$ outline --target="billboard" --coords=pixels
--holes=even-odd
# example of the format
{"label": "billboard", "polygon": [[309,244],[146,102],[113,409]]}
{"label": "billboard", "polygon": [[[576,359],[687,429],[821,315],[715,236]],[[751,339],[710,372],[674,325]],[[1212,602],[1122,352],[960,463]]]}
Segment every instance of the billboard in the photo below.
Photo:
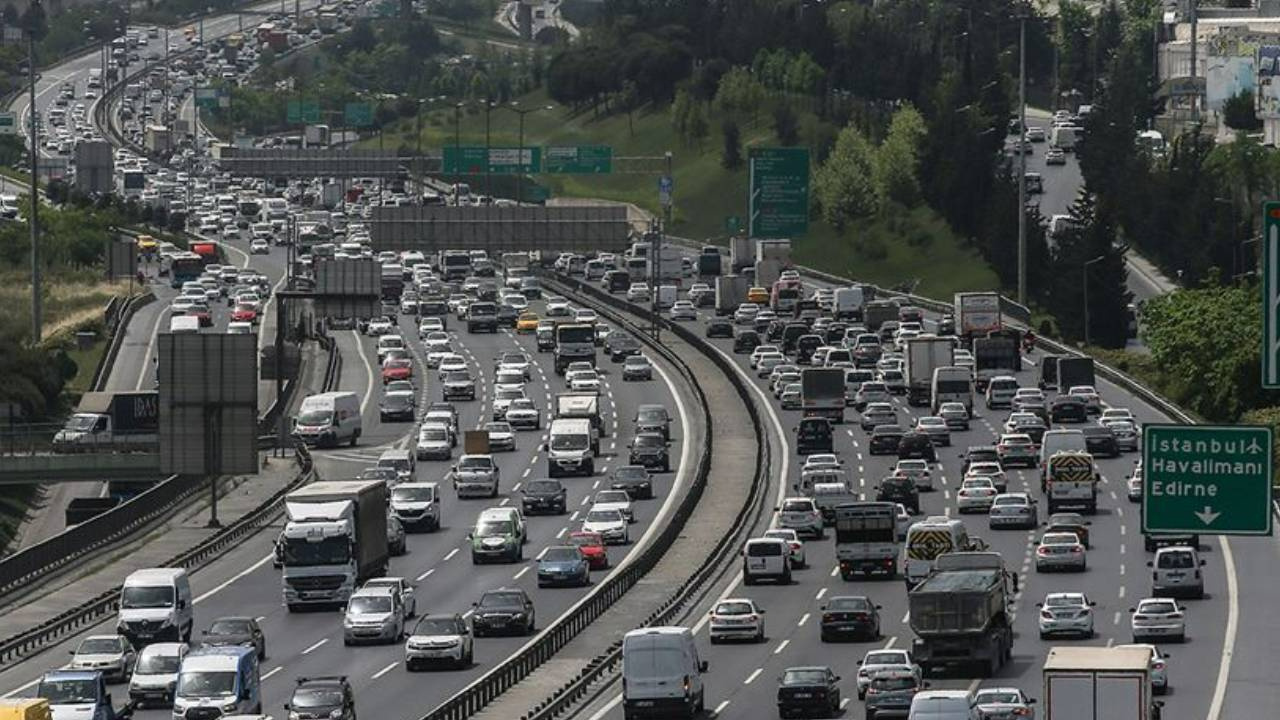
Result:
{"label": "billboard", "polygon": [[372,258],[342,259],[316,261],[314,269],[316,281],[314,293],[318,296],[314,301],[316,311],[319,315],[338,318],[369,318],[381,313],[380,300],[382,289],[381,265]]}
{"label": "billboard", "polygon": [[1257,65],[1257,87],[1258,117],[1265,119],[1280,119],[1280,45],[1267,45],[1259,47]]}
{"label": "billboard", "polygon": [[1207,58],[1206,69],[1206,103],[1209,110],[1221,111],[1226,100],[1244,91],[1255,93],[1257,80],[1254,57],[1216,56],[1211,55]]}
{"label": "billboard", "polygon": [[160,459],[163,473],[213,476],[229,474],[256,474],[259,468],[257,445],[258,415],[258,351],[256,334],[201,333],[188,334],[161,333],[159,337]]}
{"label": "billboard", "polygon": [[106,141],[81,141],[75,146],[76,168],[75,184],[79,191],[89,194],[107,194],[113,190],[114,158],[112,146]]}

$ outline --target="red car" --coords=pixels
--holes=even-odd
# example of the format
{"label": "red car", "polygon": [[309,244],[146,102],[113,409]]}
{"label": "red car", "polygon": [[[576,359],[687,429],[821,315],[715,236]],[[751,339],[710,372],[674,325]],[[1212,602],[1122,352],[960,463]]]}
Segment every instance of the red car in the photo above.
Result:
{"label": "red car", "polygon": [[407,359],[393,359],[386,360],[382,367],[382,379],[384,384],[396,380],[411,380],[413,367],[411,361]]}
{"label": "red car", "polygon": [[254,306],[245,304],[235,306],[232,311],[230,317],[232,321],[239,322],[245,322],[256,323],[258,314]]}
{"label": "red car", "polygon": [[207,306],[197,305],[193,305],[184,314],[196,317],[201,327],[212,327],[212,314]]}
{"label": "red car", "polygon": [[570,533],[569,540],[571,544],[577,546],[588,561],[591,570],[609,568],[609,561],[606,547],[602,537],[599,533],[580,531]]}

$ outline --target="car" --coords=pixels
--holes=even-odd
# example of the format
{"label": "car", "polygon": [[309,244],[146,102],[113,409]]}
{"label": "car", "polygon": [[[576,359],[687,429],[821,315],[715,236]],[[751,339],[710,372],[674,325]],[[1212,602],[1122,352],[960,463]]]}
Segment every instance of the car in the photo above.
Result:
{"label": "car", "polygon": [[1164,597],[1187,596],[1200,599],[1204,594],[1204,581],[1202,569],[1206,562],[1199,557],[1198,550],[1189,546],[1176,545],[1157,549],[1153,560],[1148,562],[1148,567],[1152,568],[1152,593]]}
{"label": "car", "polygon": [[768,289],[758,286],[753,286],[748,289],[747,296],[747,302],[761,306],[768,305],[770,301],[770,293]]}
{"label": "car", "polygon": [[793,530],[800,534],[805,534],[821,540],[825,535],[824,523],[821,512],[811,497],[789,497],[784,499],[777,509],[778,514],[777,525],[780,528]]}
{"label": "car", "polygon": [[1047,639],[1055,635],[1072,635],[1087,639],[1092,638],[1095,632],[1093,608],[1097,606],[1095,601],[1090,601],[1084,593],[1074,592],[1051,592],[1046,595],[1044,601],[1036,604],[1039,609],[1038,621],[1039,635],[1041,639]]}
{"label": "car", "polygon": [[951,446],[950,429],[943,418],[938,416],[924,416],[917,419],[914,431],[928,435],[931,440],[935,445],[939,445],[947,447]]}
{"label": "car", "polygon": [[1029,718],[1034,716],[1033,706],[1036,701],[1029,697],[1021,690],[1015,687],[980,688],[975,692],[973,701],[980,720],[1005,720],[1017,718]]}
{"label": "car", "polygon": [[1046,406],[1046,400],[1043,391],[1038,388],[1019,388],[1015,392],[1010,404],[1013,411],[1027,411],[1035,409],[1044,409]]}
{"label": "car", "polygon": [[994,500],[998,493],[997,489],[987,477],[974,477],[965,479],[956,494],[957,506],[957,512],[961,514],[978,512],[987,513],[991,510]]}
{"label": "car", "polygon": [[1085,439],[1086,450],[1096,458],[1114,458],[1120,456],[1121,450],[1115,434],[1109,425],[1086,425],[1080,429]]}
{"label": "car", "polygon": [[619,544],[624,545],[630,543],[628,523],[624,515],[618,509],[602,509],[590,508],[586,514],[581,527],[583,531],[599,534],[606,544]]}
{"label": "car", "polygon": [[865,596],[857,595],[839,595],[828,598],[825,604],[821,606],[820,637],[821,642],[830,642],[848,636],[852,636],[866,640],[875,640],[881,637],[881,628],[879,612],[881,607]]}
{"label": "car", "polygon": [[1035,468],[1038,464],[1038,454],[1031,436],[1023,433],[1008,433],[1002,435],[996,446],[1001,467],[1010,467],[1016,464],[1028,468]]}
{"label": "car", "polygon": [[803,408],[802,395],[802,389],[800,383],[789,383],[783,390],[779,397],[780,403],[781,410],[799,410]]}
{"label": "car", "polygon": [[904,668],[878,669],[871,677],[870,682],[866,689],[864,707],[868,720],[874,720],[891,714],[896,717],[907,717],[915,695],[927,686],[910,670]]}
{"label": "car", "polygon": [[336,720],[356,720],[356,711],[353,690],[345,676],[323,676],[319,677],[298,677],[290,699],[283,707],[288,712],[303,716]]}
{"label": "car", "polygon": [[487,454],[463,454],[450,470],[450,479],[456,491],[463,486],[472,493],[476,492],[475,488],[489,487],[488,496],[492,498],[497,497],[498,489],[501,483],[500,469],[494,461],[492,456]]}
{"label": "car", "polygon": [[914,662],[908,650],[902,649],[878,649],[868,651],[858,663],[859,668],[856,679],[857,695],[859,699],[863,699],[875,673],[885,670],[905,670],[909,672],[919,681],[921,677],[920,669]]}
{"label": "car", "polygon": [[796,531],[791,529],[774,528],[763,533],[762,537],[784,540],[791,549],[790,559],[792,567],[799,568],[807,567],[807,562],[804,545]]}
{"label": "car", "polygon": [[396,358],[392,357],[384,361],[381,368],[381,376],[383,384],[398,380],[405,380],[411,378],[413,374],[413,364],[411,360],[407,358]]}
{"label": "car", "polygon": [[405,629],[405,611],[401,597],[390,588],[383,587],[356,590],[351,596],[347,604],[343,621],[344,645],[352,645],[369,640],[390,643],[398,642],[403,636]]}
{"label": "car", "polygon": [[605,339],[604,348],[612,362],[621,362],[631,356],[641,353],[641,344],[633,335],[623,332],[610,332]]}
{"label": "car", "polygon": [[616,468],[611,472],[609,481],[611,489],[625,491],[632,499],[652,499],[654,495],[652,476],[647,468],[642,465],[624,465]]}
{"label": "car", "polygon": [[1130,409],[1126,408],[1109,407],[1102,410],[1099,419],[1099,423],[1115,420],[1126,420],[1136,424],[1137,420]]}
{"label": "car", "polygon": [[658,469],[662,472],[670,472],[669,442],[659,432],[639,432],[629,444],[628,463],[632,465],[640,465],[647,468]]}
{"label": "car", "polygon": [[214,620],[210,627],[202,633],[202,645],[213,646],[250,646],[254,648],[259,660],[264,660],[266,656],[265,636],[257,621],[252,617],[225,617]]}
{"label": "car", "polygon": [[476,384],[469,371],[464,369],[442,373],[440,380],[442,399],[446,401],[460,398],[470,400],[476,399]]}
{"label": "car", "polygon": [[1169,656],[1161,652],[1154,644],[1126,644],[1115,646],[1126,648],[1140,648],[1149,653],[1150,660],[1149,665],[1152,687],[1155,694],[1166,694],[1169,688],[1167,661]]}
{"label": "car", "polygon": [[1086,548],[1074,533],[1062,532],[1046,532],[1036,544],[1034,568],[1037,573],[1055,570],[1071,570],[1082,572],[1087,569]]}
{"label": "car", "polygon": [[1139,462],[1135,467],[1134,471],[1126,480],[1127,499],[1133,502],[1141,502],[1144,494],[1144,483],[1141,463]]}
{"label": "car", "polygon": [[871,436],[868,443],[868,451],[870,455],[887,454],[897,454],[901,442],[904,436],[904,430],[897,424],[886,424],[876,426],[871,432]]}
{"label": "car", "polygon": [[[626,292],[626,299],[631,302],[636,303],[646,303],[650,301],[652,297],[650,289],[647,283],[641,282],[632,282]],[[548,304],[548,315],[551,315],[550,308]]]}
{"label": "car", "polygon": [[1065,151],[1060,148],[1054,147],[1050,147],[1046,149],[1045,160],[1045,165],[1066,165],[1066,156]]}
{"label": "car", "polygon": [[892,399],[892,394],[885,382],[875,381],[864,381],[855,394],[853,402],[855,409],[862,411],[872,403],[889,404]]}
{"label": "car", "polygon": [[1135,643],[1146,641],[1159,641],[1184,642],[1186,637],[1185,608],[1178,605],[1176,601],[1168,598],[1146,598],[1138,602],[1137,606],[1129,609],[1132,636]]}
{"label": "car", "polygon": [[565,379],[570,391],[575,392],[600,392],[601,386],[601,381],[597,372],[593,369],[587,370],[575,370],[566,372]]}
{"label": "car", "polygon": [[270,250],[270,244],[267,240],[260,238],[256,238],[250,241],[250,253],[255,255],[262,254],[269,254]]}
{"label": "car", "polygon": [[535,313],[526,311],[520,314],[517,318],[515,326],[516,332],[520,334],[526,334],[535,332],[540,321],[539,316]]}
{"label": "car", "polygon": [[592,499],[592,507],[596,509],[616,509],[620,511],[629,523],[635,522],[631,498],[625,490],[599,490]]}
{"label": "car", "polygon": [[1026,493],[1017,492],[999,494],[993,499],[991,507],[987,514],[990,529],[1003,528],[1013,528],[1032,529],[1038,525],[1038,516],[1036,504],[1036,500]]}
{"label": "car", "polygon": [[452,456],[454,440],[448,426],[442,423],[432,422],[424,422],[419,428],[415,452],[418,460],[436,459],[448,459]]}
{"label": "car", "polygon": [[1031,142],[1044,142],[1046,139],[1046,133],[1043,127],[1035,126],[1029,126],[1026,130],[1025,135],[1025,139]]}
{"label": "car", "polygon": [[764,611],[753,600],[744,598],[727,598],[719,601],[709,612],[709,639],[713,644],[728,640],[748,640],[754,642],[761,642],[765,641]]}
{"label": "car", "polygon": [[1081,385],[1077,386],[1071,386],[1065,394],[1072,397],[1078,398],[1084,402],[1088,413],[1093,414],[1101,414],[1102,410],[1100,395],[1094,387],[1090,385]]}
{"label": "car", "polygon": [[1135,452],[1140,449],[1141,430],[1133,421],[1125,419],[1104,419],[1099,420],[1101,425],[1110,431],[1118,451],[1127,452]]}
{"label": "car", "polygon": [[561,296],[548,296],[546,300],[545,313],[547,317],[566,317],[570,315],[571,311],[569,301],[565,298]]}
{"label": "car", "polygon": [[472,628],[475,638],[493,635],[516,635],[525,636],[532,635],[536,630],[536,612],[533,601],[523,588],[502,588],[486,591],[477,602],[473,603]]}
{"label": "car", "polygon": [[583,554],[592,570],[609,568],[609,562],[606,545],[600,533],[585,531],[577,531],[569,534],[568,538],[569,544],[576,546]]}
{"label": "car", "polygon": [[509,423],[504,421],[491,421],[484,424],[481,429],[488,434],[489,447],[491,452],[512,451],[516,450],[515,431]]}
{"label": "car", "polygon": [[692,321],[697,321],[697,310],[693,303],[688,300],[677,300],[672,305],[669,311],[670,320],[677,321],[685,320]]}
{"label": "car", "polygon": [[651,361],[645,355],[630,355],[624,361],[622,375],[623,381],[631,381],[652,380],[653,368]]}
{"label": "car", "polygon": [[539,430],[541,426],[541,412],[530,398],[514,398],[507,406],[505,414],[505,420],[513,428],[517,430]]}
{"label": "car", "polygon": [[1088,413],[1086,404],[1081,398],[1068,395],[1061,395],[1050,401],[1049,412],[1051,422],[1055,424],[1064,423],[1085,423],[1088,419]]}
{"label": "car", "polygon": [[827,717],[833,717],[841,711],[841,693],[837,683],[842,679],[826,666],[788,667],[778,679],[777,704],[780,717],[817,715]]}
{"label": "car", "polygon": [[529,358],[525,353],[518,351],[508,351],[502,353],[494,362],[495,372],[506,371],[515,371],[522,374],[527,383],[531,378],[531,362]]}
{"label": "car", "polygon": [[90,670],[101,673],[106,682],[128,682],[132,676],[137,658],[136,652],[127,637],[119,634],[106,634],[104,635],[91,635],[83,639],[71,654],[72,659],[66,669],[75,670]]}
{"label": "car", "polygon": [[432,663],[446,662],[456,668],[470,667],[473,662],[473,639],[471,630],[461,615],[456,614],[431,614],[420,618],[410,632],[405,644],[405,667],[410,673]]}
{"label": "car", "polygon": [[920,510],[919,490],[914,480],[910,477],[903,475],[891,475],[881,480],[876,490],[876,501],[899,503],[903,505],[913,514],[919,514]]}
{"label": "car", "polygon": [[376,317],[370,319],[366,327],[366,334],[374,337],[378,337],[393,332],[395,325],[389,317],[384,315]]}
{"label": "car", "polygon": [[415,402],[415,395],[412,391],[406,392],[400,390],[393,392],[386,392],[379,401],[379,410],[381,422],[396,421],[412,421],[415,416],[416,407]]}
{"label": "car", "polygon": [[946,402],[939,405],[937,411],[937,415],[942,418],[950,429],[955,430],[968,430],[970,425],[970,418],[969,411],[963,403],[957,402]]}
{"label": "car", "polygon": [[938,459],[934,441],[930,435],[917,431],[909,431],[903,433],[898,443],[897,452],[899,459],[909,459],[916,458],[923,459],[931,463],[936,463]]}
{"label": "car", "polygon": [[416,599],[416,593],[414,587],[410,581],[402,577],[386,576],[367,580],[361,588],[377,588],[384,587],[389,589],[394,593],[398,593],[405,608],[405,618],[417,616]]}
{"label": "car", "polygon": [[908,477],[919,491],[931,491],[935,489],[928,462],[922,459],[903,459],[897,461],[892,474],[896,476]]}
{"label": "car", "polygon": [[861,411],[860,426],[866,432],[871,432],[877,427],[883,425],[896,425],[898,421],[898,416],[892,405],[887,402],[870,403]]}
{"label": "car", "polygon": [[732,321],[717,318],[709,321],[704,332],[706,338],[734,338],[734,329]]}
{"label": "car", "polygon": [[1068,513],[1055,513],[1050,515],[1045,525],[1046,532],[1069,532],[1075,534],[1082,544],[1087,548],[1091,547],[1089,526],[1091,522],[1079,513],[1070,512]]}
{"label": "car", "polygon": [[494,392],[494,397],[491,408],[491,418],[495,420],[504,419],[511,405],[515,400],[522,399],[527,399],[526,393],[522,387],[516,387],[508,386],[506,387],[495,387]]}
{"label": "car", "polygon": [[977,478],[987,478],[998,492],[1007,492],[1007,477],[999,462],[982,461],[980,462],[973,462],[964,470],[964,479]]}
{"label": "car", "polygon": [[565,585],[579,587],[590,585],[590,563],[579,547],[571,544],[550,546],[544,549],[537,559],[537,579],[538,587],[549,587],[557,585]]}

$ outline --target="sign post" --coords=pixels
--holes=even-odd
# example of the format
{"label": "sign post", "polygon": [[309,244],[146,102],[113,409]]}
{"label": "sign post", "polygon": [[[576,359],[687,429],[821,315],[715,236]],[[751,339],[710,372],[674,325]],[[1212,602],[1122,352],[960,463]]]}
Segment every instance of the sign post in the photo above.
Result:
{"label": "sign post", "polygon": [[612,172],[612,161],[613,147],[603,145],[588,145],[586,146],[548,146],[543,150],[544,162],[543,172],[559,174],[607,174]]}
{"label": "sign post", "polygon": [[1273,438],[1271,428],[1263,426],[1221,426],[1148,424],[1143,429],[1143,532],[1212,535],[1270,535],[1272,527],[1271,503]]}
{"label": "sign post", "polygon": [[751,148],[749,152],[749,212],[748,223],[749,235],[754,238],[789,238],[805,234],[808,229],[810,173],[808,148]]}
{"label": "sign post", "polygon": [[344,113],[344,123],[351,127],[368,127],[373,124],[374,114],[372,104],[365,102],[350,102],[345,104]]}
{"label": "sign post", "polygon": [[535,174],[541,172],[542,162],[541,148],[536,146],[517,147],[443,146],[442,172],[446,174],[466,175],[491,174]]}
{"label": "sign post", "polygon": [[659,178],[658,187],[660,205],[664,207],[671,207],[673,203],[672,196],[674,188],[674,179],[668,175],[664,175]]}
{"label": "sign post", "polygon": [[1280,202],[1272,201],[1263,204],[1263,283],[1263,316],[1264,320],[1262,358],[1263,388],[1280,389],[1280,306],[1280,231]]}

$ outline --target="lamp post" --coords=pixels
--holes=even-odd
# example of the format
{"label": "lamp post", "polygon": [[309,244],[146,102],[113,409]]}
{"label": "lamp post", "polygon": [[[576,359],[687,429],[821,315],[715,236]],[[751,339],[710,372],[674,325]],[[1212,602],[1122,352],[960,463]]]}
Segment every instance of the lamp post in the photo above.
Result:
{"label": "lamp post", "polygon": [[[544,109],[550,110],[554,107],[547,104],[547,106],[523,109],[518,107],[520,101],[513,101],[508,105],[503,107],[517,114],[519,118],[518,163],[522,169],[526,165],[524,153],[524,123],[525,115]],[[524,175],[523,171],[518,175],[517,186],[517,205],[522,204],[522,192]]]}
{"label": "lamp post", "polygon": [[39,159],[38,136],[38,118],[35,70],[36,55],[35,49],[38,26],[42,19],[41,0],[32,0],[28,12],[31,24],[27,29],[28,39],[29,129],[30,175],[29,198],[30,208],[28,220],[30,229],[32,282],[32,346],[39,344],[42,338],[42,308],[38,210],[39,206],[38,183],[38,163]]}
{"label": "lamp post", "polygon": [[1084,306],[1084,343],[1087,347],[1090,343],[1090,315],[1088,285],[1088,269],[1090,265],[1095,264],[1107,258],[1104,254],[1082,263],[1082,278]]}
{"label": "lamp post", "polygon": [[484,104],[485,114],[485,166],[484,170],[485,174],[485,193],[492,202],[491,179],[491,150],[490,119],[491,111],[495,105],[491,100],[486,99]]}

